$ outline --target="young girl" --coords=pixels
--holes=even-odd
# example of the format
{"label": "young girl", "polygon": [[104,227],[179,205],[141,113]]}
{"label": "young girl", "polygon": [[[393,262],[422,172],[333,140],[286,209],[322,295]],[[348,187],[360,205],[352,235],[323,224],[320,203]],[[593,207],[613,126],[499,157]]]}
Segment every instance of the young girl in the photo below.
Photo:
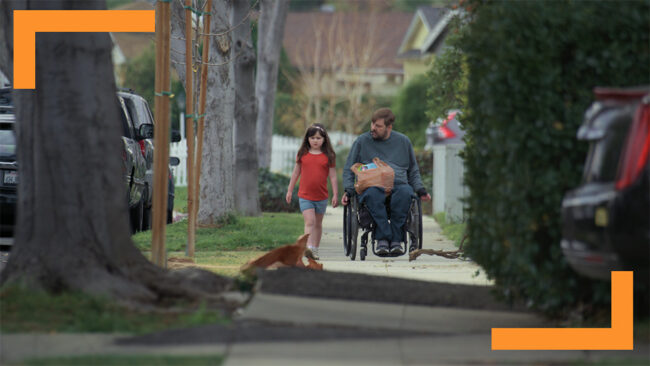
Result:
{"label": "young girl", "polygon": [[298,195],[300,208],[304,218],[304,234],[309,233],[306,256],[310,256],[314,259],[319,259],[318,250],[322,233],[322,221],[327,207],[328,197],[327,178],[329,177],[333,191],[332,206],[338,207],[338,190],[335,166],[335,153],[329,139],[327,132],[322,124],[312,124],[307,130],[301,146],[297,154],[295,165],[286,196],[287,203],[291,202],[293,189],[300,176],[300,182]]}

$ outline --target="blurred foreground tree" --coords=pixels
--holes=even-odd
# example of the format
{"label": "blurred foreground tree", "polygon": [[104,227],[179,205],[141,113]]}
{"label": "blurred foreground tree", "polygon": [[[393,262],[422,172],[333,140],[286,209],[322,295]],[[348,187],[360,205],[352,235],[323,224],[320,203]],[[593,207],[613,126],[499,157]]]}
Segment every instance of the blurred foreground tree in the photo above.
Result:
{"label": "blurred foreground tree", "polygon": [[[15,243],[7,266],[2,273],[1,284],[11,283],[55,293],[63,291],[79,291],[135,303],[168,305],[178,300],[216,299],[216,294],[229,286],[230,281],[206,271],[193,269],[185,272],[168,271],[151,264],[132,243],[127,220],[126,196],[121,163],[121,127],[111,57],[111,41],[107,33],[42,33],[36,39],[36,89],[13,91],[16,110],[19,171],[20,178]],[[4,37],[0,42],[0,53],[13,54],[13,10],[20,9],[64,10],[105,9],[104,2],[51,0],[47,1],[3,1],[0,5],[0,26]],[[10,64],[2,63],[0,68],[12,76]]]}

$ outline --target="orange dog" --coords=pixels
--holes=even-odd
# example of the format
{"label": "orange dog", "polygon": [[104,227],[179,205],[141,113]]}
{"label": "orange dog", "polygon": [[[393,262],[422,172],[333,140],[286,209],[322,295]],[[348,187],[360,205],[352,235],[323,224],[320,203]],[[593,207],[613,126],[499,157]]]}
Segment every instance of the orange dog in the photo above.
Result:
{"label": "orange dog", "polygon": [[306,245],[309,234],[304,234],[293,244],[287,245],[274,249],[267,253],[243,266],[241,270],[242,272],[251,274],[255,268],[274,268],[286,266],[292,266],[304,268],[309,268],[318,270],[322,270],[323,265],[308,257],[308,265],[305,265],[302,260],[306,249]]}

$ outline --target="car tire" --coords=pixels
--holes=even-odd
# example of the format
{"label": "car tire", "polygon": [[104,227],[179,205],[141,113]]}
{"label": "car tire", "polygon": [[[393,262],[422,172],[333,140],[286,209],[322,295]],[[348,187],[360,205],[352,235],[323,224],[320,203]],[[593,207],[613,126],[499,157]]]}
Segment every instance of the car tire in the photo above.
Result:
{"label": "car tire", "polygon": [[138,202],[137,206],[130,210],[131,228],[131,233],[134,234],[142,230],[143,214],[143,208],[144,204],[142,199]]}
{"label": "car tire", "polygon": [[168,209],[167,212],[167,224],[171,224],[173,221],[173,211],[172,209]]}
{"label": "car tire", "polygon": [[[143,208],[142,230],[143,231],[150,230],[151,228],[152,214],[152,206],[148,206],[145,202]],[[149,195],[148,188],[146,188],[143,197],[145,197],[145,201],[148,196]]]}

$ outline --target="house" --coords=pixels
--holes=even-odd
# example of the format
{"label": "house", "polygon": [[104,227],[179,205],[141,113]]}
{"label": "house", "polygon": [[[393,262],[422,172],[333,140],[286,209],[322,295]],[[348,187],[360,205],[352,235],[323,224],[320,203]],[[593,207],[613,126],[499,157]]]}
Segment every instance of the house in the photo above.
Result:
{"label": "house", "polygon": [[[110,33],[113,44],[112,56],[116,78],[118,85],[122,84],[124,77],[124,67],[127,62],[139,56],[155,43],[155,33],[120,32]],[[145,1],[135,1],[119,7],[115,10],[154,10],[154,6]]]}
{"label": "house", "polygon": [[323,95],[346,93],[355,88],[360,94],[395,95],[402,84],[404,74],[402,66],[395,58],[403,35],[407,30],[412,17],[412,13],[394,12],[293,12],[288,14],[284,30],[283,44],[292,65],[296,67],[303,78],[304,88],[318,89],[317,93]]}
{"label": "house", "polygon": [[448,26],[450,21],[457,12],[446,8],[426,6],[420,6],[417,10],[403,38],[397,54],[397,60],[403,64],[405,81],[408,81],[417,75],[424,74],[428,69],[434,57],[444,49],[445,41],[448,31]]}

